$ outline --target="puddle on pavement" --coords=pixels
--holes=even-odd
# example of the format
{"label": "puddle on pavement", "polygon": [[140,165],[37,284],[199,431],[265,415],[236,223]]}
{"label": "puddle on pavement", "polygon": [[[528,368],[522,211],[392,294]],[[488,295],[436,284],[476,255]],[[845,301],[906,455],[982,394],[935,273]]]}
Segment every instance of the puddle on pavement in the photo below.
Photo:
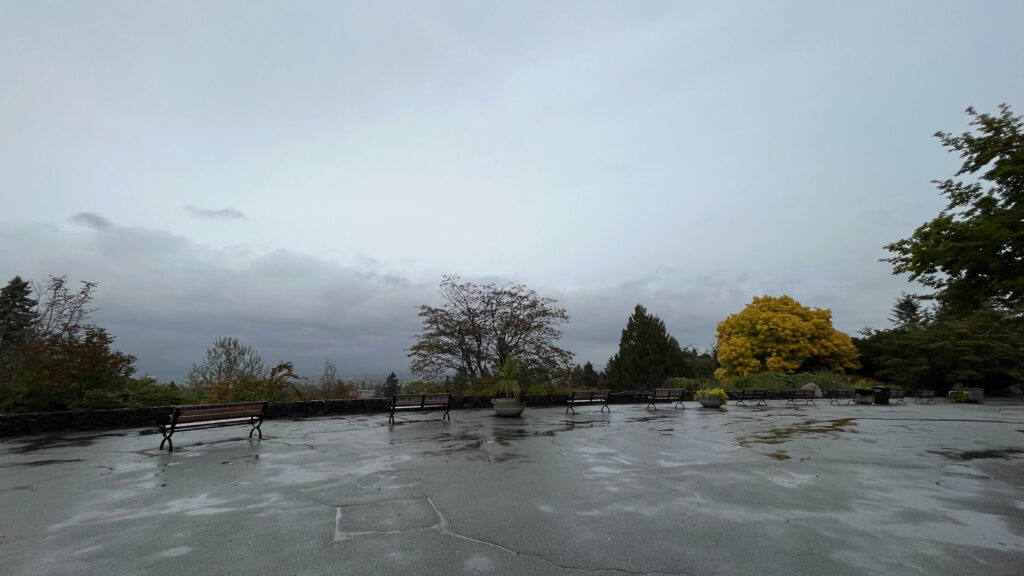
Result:
{"label": "puddle on pavement", "polygon": [[840,433],[848,432],[855,433],[856,419],[852,418],[844,418],[835,420],[817,421],[810,420],[785,428],[776,428],[763,432],[751,434],[738,439],[738,445],[745,446],[756,443],[767,444],[780,444],[796,437],[809,436],[825,436],[838,437]]}
{"label": "puddle on pavement", "polygon": [[928,451],[931,453],[937,454],[953,460],[962,461],[967,461],[979,459],[1009,459],[1018,454],[1024,454],[1024,450],[1013,448],[1007,448],[1003,449],[993,449],[955,452],[957,451]]}
{"label": "puddle on pavement", "polygon": [[53,464],[70,463],[85,461],[82,459],[51,459],[49,460],[40,460],[24,462],[20,462],[5,464],[0,464],[0,469],[14,467],[28,466],[26,467],[44,466]]}
{"label": "puddle on pavement", "polygon": [[98,440],[109,437],[122,436],[124,434],[116,433],[85,435],[72,438],[56,435],[46,435],[37,439],[30,440],[23,445],[16,448],[11,452],[18,453],[27,453],[39,450],[46,449],[79,448],[91,446]]}

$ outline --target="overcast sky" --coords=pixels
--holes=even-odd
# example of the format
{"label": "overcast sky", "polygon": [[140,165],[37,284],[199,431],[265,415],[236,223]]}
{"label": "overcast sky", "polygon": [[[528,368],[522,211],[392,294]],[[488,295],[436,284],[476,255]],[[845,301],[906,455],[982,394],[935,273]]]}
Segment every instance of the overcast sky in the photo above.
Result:
{"label": "overcast sky", "polygon": [[315,377],[328,358],[345,374],[408,373],[407,350],[419,328],[416,305],[438,305],[441,274],[525,284],[565,306],[571,317],[562,344],[601,370],[615,349],[627,318],[638,302],[660,317],[683,345],[711,346],[717,323],[758,296],[788,294],[808,306],[831,309],[835,327],[852,334],[866,326],[884,328],[895,297],[919,289],[892,274],[883,248],[936,215],[945,203],[929,180],[950,177],[959,164],[931,135],[937,130],[964,131],[968,104],[990,113],[1003,101],[1024,112],[1024,1],[745,2],[253,2],[54,2],[0,0],[0,275],[44,281],[48,274],[98,282],[96,321],[117,337],[117,347],[138,357],[139,372],[179,381],[214,337],[229,335],[255,346],[269,363],[292,360],[300,373]]}

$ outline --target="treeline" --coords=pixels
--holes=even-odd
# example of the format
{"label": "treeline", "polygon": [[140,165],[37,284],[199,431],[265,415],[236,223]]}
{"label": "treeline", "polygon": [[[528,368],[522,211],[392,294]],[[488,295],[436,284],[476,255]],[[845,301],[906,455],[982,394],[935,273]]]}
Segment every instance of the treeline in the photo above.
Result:
{"label": "treeline", "polygon": [[410,353],[412,372],[426,378],[415,385],[420,389],[491,391],[494,373],[510,357],[520,362],[527,392],[560,391],[582,387],[640,390],[669,385],[692,387],[721,386],[794,387],[807,380],[798,373],[831,387],[860,386],[864,378],[908,389],[944,390],[957,386],[978,386],[992,391],[1017,390],[1024,379],[1024,141],[1024,122],[1004,103],[995,116],[966,109],[974,133],[935,133],[945,148],[964,158],[954,177],[934,182],[949,204],[937,217],[919,227],[909,238],[887,245],[894,271],[933,290],[930,294],[902,297],[896,304],[893,329],[865,330],[857,340],[833,328],[830,310],[806,307],[786,295],[757,297],[742,311],[718,323],[715,349],[706,353],[684,348],[666,331],[664,323],[638,304],[621,335],[618,351],[598,373],[590,363],[572,366],[571,353],[558,347],[559,325],[569,320],[566,311],[522,285],[467,284],[452,276],[443,278],[441,307],[420,306],[423,329]]}
{"label": "treeline", "polygon": [[[136,376],[136,357],[114,349],[115,337],[92,320],[92,302],[97,283],[84,282],[74,290],[64,276],[50,277],[45,285],[35,286],[16,275],[0,291],[0,412],[33,412],[122,408],[252,400],[289,401],[354,398],[357,394],[357,384],[337,378],[335,365],[328,361],[320,378],[314,381],[295,374],[291,362],[281,362],[269,367],[255,349],[232,338],[217,338],[208,348],[203,360],[193,366],[183,384],[163,384],[148,376]],[[394,373],[374,387],[377,393],[394,392],[400,385]]]}
{"label": "treeline", "polygon": [[1020,315],[987,307],[959,312],[924,305],[919,297],[904,294],[894,307],[894,327],[887,330],[864,330],[861,338],[853,339],[861,355],[864,374],[903,388],[947,390],[958,385],[983,388],[991,392],[1000,392],[1020,385],[1024,380],[1024,320]]}
{"label": "treeline", "polygon": [[933,290],[927,295],[903,295],[893,307],[893,328],[880,331],[866,330],[857,344],[866,371],[873,376],[910,387],[947,388],[959,384],[994,390],[1017,388],[1024,380],[1024,122],[1004,103],[995,116],[967,109],[974,133],[935,133],[945,148],[964,159],[954,178],[934,181],[941,194],[949,200],[945,209],[935,218],[919,226],[910,237],[886,246],[895,273],[908,274],[911,279]]}
{"label": "treeline", "polygon": [[156,405],[172,403],[179,398],[177,392],[146,377],[134,377],[136,358],[112,348],[115,338],[91,320],[94,283],[84,281],[76,291],[69,286],[65,277],[50,277],[46,284],[36,289],[16,275],[0,292],[0,410],[7,412],[52,411]]}
{"label": "treeline", "polygon": [[[374,392],[385,397],[397,392],[446,391],[461,394],[494,394],[499,368],[511,360],[518,368],[519,390],[528,394],[560,393],[579,388],[642,390],[669,385],[692,388],[712,386],[793,387],[810,378],[833,388],[864,384],[856,379],[869,379],[908,389],[944,390],[961,384],[996,391],[1017,387],[1024,379],[1024,163],[1024,122],[1004,104],[994,116],[967,109],[975,133],[936,133],[944,147],[959,154],[965,162],[952,178],[935,182],[949,204],[936,218],[920,226],[909,238],[887,245],[894,274],[906,274],[933,292],[922,295],[904,295],[895,303],[890,330],[865,329],[855,340],[833,328],[830,310],[806,307],[788,296],[754,298],[746,308],[718,323],[715,349],[702,351],[680,345],[660,319],[638,304],[620,334],[618,349],[599,372],[591,363],[573,364],[574,353],[558,346],[562,325],[570,319],[565,309],[521,284],[477,284],[446,275],[440,285],[441,306],[419,306],[422,328],[409,352],[411,371],[421,379],[401,386],[393,372]],[[247,400],[291,400],[349,398],[356,394],[355,383],[339,380],[330,361],[318,381],[296,376],[290,362],[267,365],[255,350],[230,337],[215,340],[181,386],[160,384],[150,377],[136,377],[135,358],[113,349],[114,337],[91,321],[93,282],[72,291],[64,277],[53,277],[37,290],[16,276],[0,292],[0,411],[59,410]]]}

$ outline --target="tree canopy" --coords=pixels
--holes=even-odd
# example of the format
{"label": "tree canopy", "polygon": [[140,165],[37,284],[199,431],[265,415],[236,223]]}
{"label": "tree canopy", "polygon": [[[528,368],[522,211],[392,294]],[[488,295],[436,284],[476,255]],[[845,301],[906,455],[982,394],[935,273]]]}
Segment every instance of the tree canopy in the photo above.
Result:
{"label": "tree canopy", "polygon": [[219,387],[242,386],[244,382],[258,381],[267,377],[269,373],[260,354],[250,345],[241,344],[238,339],[231,337],[221,337],[213,340],[207,348],[202,362],[193,365],[186,376],[186,386],[201,396],[209,396]]}
{"label": "tree canopy", "polygon": [[884,261],[892,263],[896,274],[909,273],[911,279],[935,290],[932,296],[951,312],[968,312],[989,305],[996,309],[1024,313],[1024,125],[1020,116],[1014,116],[1009,106],[1002,104],[997,115],[982,114],[969,107],[966,111],[975,131],[956,135],[940,131],[935,134],[945,148],[960,154],[964,162],[953,178],[933,181],[943,196],[948,197],[948,205],[937,217],[916,229],[912,236],[885,246],[894,255]]}
{"label": "tree canopy", "polygon": [[893,308],[892,329],[879,331],[866,329],[856,343],[862,354],[865,373],[905,387],[944,389],[957,383],[999,390],[1024,379],[1024,277],[1024,122],[1004,103],[995,116],[967,109],[972,131],[957,135],[940,131],[935,134],[945,148],[960,155],[964,161],[952,178],[933,181],[948,203],[937,217],[916,229],[911,237],[885,246],[894,256],[885,260],[893,264],[894,274],[908,273],[910,279],[934,290],[923,298],[936,300],[933,311],[922,307],[918,296],[902,295]]}
{"label": "tree canopy", "polygon": [[721,380],[767,371],[792,373],[798,370],[825,369],[836,371],[859,368],[858,353],[848,335],[833,328],[830,310],[805,307],[791,297],[783,295],[779,297],[757,297],[741,312],[730,316],[718,324],[717,331],[719,369],[714,374]]}
{"label": "tree canopy", "polygon": [[622,330],[618,352],[609,359],[605,369],[605,383],[612,389],[651,389],[663,385],[667,378],[688,375],[689,360],[676,339],[669,334],[663,321],[655,315],[649,314],[644,306],[638,304],[627,321],[626,327]]}
{"label": "tree canopy", "polygon": [[400,382],[396,374],[392,371],[387,377],[381,391],[381,397],[388,398],[400,393],[401,389]]}
{"label": "tree canopy", "polygon": [[424,305],[418,307],[423,326],[408,354],[411,359],[411,372],[425,378],[437,381],[446,375],[454,375],[456,380],[469,383],[492,376],[509,357],[515,357],[524,367],[525,372],[551,374],[565,369],[572,358],[572,353],[555,345],[561,336],[560,325],[569,321],[568,313],[554,299],[541,297],[534,291],[521,284],[498,285],[461,282],[459,276],[444,276],[439,289],[444,304],[439,307]]}
{"label": "tree canopy", "polygon": [[1024,380],[1024,337],[1023,320],[1008,313],[987,308],[961,314],[941,313],[935,315],[925,314],[920,322],[906,322],[882,331],[867,330],[854,342],[860,351],[866,374],[909,389],[928,389],[944,390],[956,384],[980,387],[993,391],[998,391]]}
{"label": "tree canopy", "polygon": [[32,289],[28,282],[23,280],[18,276],[14,276],[4,288],[0,289],[0,361],[9,358],[14,348],[29,341],[37,324],[39,314],[37,310],[37,300],[31,298]]}
{"label": "tree canopy", "polygon": [[91,299],[95,283],[85,282],[77,292],[69,288],[65,277],[52,277],[39,291],[39,301],[31,297],[32,290],[27,282],[16,276],[0,292],[0,409],[7,411],[35,411],[100,408],[148,404],[173,398],[150,379],[133,380],[135,357],[113,349],[114,337],[91,321]]}

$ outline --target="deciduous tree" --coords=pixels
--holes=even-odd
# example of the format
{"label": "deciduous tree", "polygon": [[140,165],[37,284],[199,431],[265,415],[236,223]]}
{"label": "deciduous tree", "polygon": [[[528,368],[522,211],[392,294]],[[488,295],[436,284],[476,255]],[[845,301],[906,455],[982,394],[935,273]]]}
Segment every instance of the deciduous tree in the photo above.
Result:
{"label": "deciduous tree", "polygon": [[423,305],[418,308],[423,327],[409,353],[412,373],[436,381],[451,374],[458,383],[471,383],[491,376],[510,357],[515,357],[529,373],[554,373],[567,368],[573,353],[556,346],[561,334],[560,325],[569,320],[567,312],[556,305],[557,300],[542,297],[522,284],[497,285],[460,282],[459,276],[444,276],[440,288],[443,304],[439,307]]}
{"label": "deciduous tree", "polygon": [[94,282],[82,281],[78,291],[71,290],[68,286],[66,276],[50,276],[48,282],[38,290],[40,297],[40,305],[35,334],[41,338],[52,334],[74,335],[87,322],[96,308],[91,307],[93,296],[92,292],[98,284]]}
{"label": "deciduous tree", "polygon": [[908,389],[929,389],[944,390],[956,384],[981,387],[992,391],[1001,390],[1024,380],[1024,320],[1009,313],[988,308],[964,314],[941,314],[920,324],[895,326],[891,329],[880,331],[864,330],[864,337],[854,340],[862,356],[865,374]]}
{"label": "deciduous tree", "polygon": [[194,364],[186,376],[186,386],[200,397],[222,399],[229,394],[225,391],[235,387],[253,387],[253,383],[265,380],[270,374],[258,352],[251,346],[242,344],[234,337],[222,337],[215,339],[207,349],[204,360],[198,364]]}
{"label": "deciduous tree", "polygon": [[848,335],[833,328],[830,310],[805,307],[792,298],[784,295],[780,297],[757,297],[741,312],[730,316],[718,324],[717,333],[719,369],[715,373],[716,377],[723,380],[733,377],[747,375],[765,371],[788,372],[823,368],[835,371],[859,368],[858,353]]}
{"label": "deciduous tree", "polygon": [[969,312],[990,305],[997,310],[1024,312],[1024,122],[1004,104],[997,115],[981,114],[970,108],[966,109],[974,131],[956,135],[940,131],[935,134],[945,148],[960,154],[964,162],[953,178],[969,176],[968,180],[950,179],[934,181],[943,196],[949,199],[947,207],[934,219],[918,227],[911,237],[885,246],[894,256],[884,260],[893,264],[895,274],[910,273],[910,279],[936,290],[932,295],[947,309],[955,313]]}

